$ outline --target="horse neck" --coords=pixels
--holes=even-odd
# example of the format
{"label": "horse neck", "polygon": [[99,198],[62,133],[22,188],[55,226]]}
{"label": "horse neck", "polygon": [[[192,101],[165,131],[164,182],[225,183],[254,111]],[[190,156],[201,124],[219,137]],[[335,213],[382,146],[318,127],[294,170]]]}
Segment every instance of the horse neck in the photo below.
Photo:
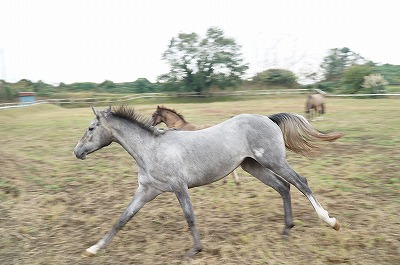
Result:
{"label": "horse neck", "polygon": [[137,124],[118,118],[108,117],[108,126],[113,132],[114,141],[122,146],[136,161],[138,165],[143,163],[142,156],[149,148],[154,142],[157,138],[149,131]]}
{"label": "horse neck", "polygon": [[181,128],[187,124],[188,123],[177,114],[171,111],[167,111],[167,110],[163,112],[163,122],[170,128]]}

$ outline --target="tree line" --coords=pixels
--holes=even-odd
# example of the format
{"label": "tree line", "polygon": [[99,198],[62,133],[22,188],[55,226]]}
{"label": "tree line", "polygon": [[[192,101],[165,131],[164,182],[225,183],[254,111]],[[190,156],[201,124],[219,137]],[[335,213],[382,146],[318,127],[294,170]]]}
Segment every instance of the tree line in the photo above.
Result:
{"label": "tree line", "polygon": [[[109,80],[100,83],[84,82],[69,84],[60,83],[57,87],[40,81],[34,82],[24,79],[16,83],[10,83],[0,80],[0,101],[14,100],[19,91],[34,91],[41,97],[48,97],[65,92],[127,93],[163,92],[167,91],[180,92],[194,92],[200,94],[207,94],[212,89],[219,89],[234,88],[242,86],[245,74],[249,67],[245,62],[240,47],[233,38],[226,37],[222,29],[212,27],[208,29],[204,38],[195,33],[181,33],[171,39],[167,49],[162,55],[162,59],[169,64],[169,71],[159,76],[156,83],[151,83],[145,78],[140,78],[133,82],[115,83]],[[313,83],[304,87],[314,87],[330,92],[340,89],[342,93],[384,93],[386,85],[400,85],[400,65],[379,65],[364,58],[347,47],[330,49],[328,54],[323,60],[320,66],[320,72],[307,73],[307,77]],[[298,82],[298,78],[295,73],[287,69],[266,69],[247,80],[246,84],[267,89],[273,87],[296,88],[303,87]]]}

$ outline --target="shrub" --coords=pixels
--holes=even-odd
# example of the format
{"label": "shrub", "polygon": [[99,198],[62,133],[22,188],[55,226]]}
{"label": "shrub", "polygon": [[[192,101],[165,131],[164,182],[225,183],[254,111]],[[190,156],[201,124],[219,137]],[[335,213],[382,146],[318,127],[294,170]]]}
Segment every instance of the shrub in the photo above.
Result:
{"label": "shrub", "polygon": [[371,74],[369,75],[364,77],[364,81],[362,85],[363,89],[362,90],[363,93],[370,94],[376,94],[385,93],[386,91],[385,87],[388,83],[385,79],[381,74]]}
{"label": "shrub", "polygon": [[337,83],[338,82],[334,82],[330,81],[332,82],[321,82],[317,84],[317,88],[327,92],[333,92],[336,87],[338,86]]}

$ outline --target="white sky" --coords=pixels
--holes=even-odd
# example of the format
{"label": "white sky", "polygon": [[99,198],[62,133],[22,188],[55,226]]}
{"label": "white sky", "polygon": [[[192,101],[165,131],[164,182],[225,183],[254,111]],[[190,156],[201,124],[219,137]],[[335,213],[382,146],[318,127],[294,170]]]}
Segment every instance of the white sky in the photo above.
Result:
{"label": "white sky", "polygon": [[25,78],[34,81],[41,80],[48,83],[97,82],[108,80],[116,82],[133,81],[142,76],[154,82],[158,75],[168,72],[168,67],[161,59],[161,54],[167,49],[170,39],[181,33],[195,33],[204,36],[208,28],[215,26],[223,30],[226,36],[234,38],[241,47],[245,60],[250,66],[249,75],[273,67],[289,68],[294,71],[303,71],[317,67],[329,49],[347,47],[372,61],[381,63],[400,64],[400,0],[250,0],[242,1],[220,0],[36,0],[0,0],[0,78],[12,82]]}

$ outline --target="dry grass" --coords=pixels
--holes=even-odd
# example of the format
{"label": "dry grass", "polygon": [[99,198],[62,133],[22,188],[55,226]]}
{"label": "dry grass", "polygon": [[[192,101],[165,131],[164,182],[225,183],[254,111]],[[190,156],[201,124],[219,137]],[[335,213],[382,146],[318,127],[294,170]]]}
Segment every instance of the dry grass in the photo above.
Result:
{"label": "dry grass", "polygon": [[[145,206],[110,244],[109,248],[93,258],[82,258],[81,252],[101,238],[105,234],[128,203],[136,187],[136,168],[130,157],[121,147],[114,145],[92,154],[84,161],[77,160],[71,152],[92,118],[91,109],[65,109],[49,105],[0,111],[0,264],[372,264],[400,264],[400,223],[398,214],[400,207],[400,136],[400,105],[398,99],[339,99],[329,98],[326,118],[313,124],[319,130],[339,130],[347,136],[328,146],[318,158],[310,160],[288,152],[288,160],[297,172],[307,177],[311,187],[323,206],[342,223],[342,228],[338,233],[319,220],[310,203],[295,189],[291,189],[295,225],[288,240],[281,239],[280,234],[283,228],[283,213],[281,197],[276,193],[239,169],[242,185],[238,189],[230,177],[225,185],[220,182],[191,190],[191,195],[205,250],[189,261],[181,256],[191,247],[191,239],[181,210],[174,194],[164,194]],[[270,114],[280,112],[303,112],[304,97],[266,98],[243,101],[201,104],[168,104],[167,106],[180,110],[187,120],[195,124],[213,124],[240,113]],[[152,113],[157,105],[139,105],[139,109],[148,114]]]}

